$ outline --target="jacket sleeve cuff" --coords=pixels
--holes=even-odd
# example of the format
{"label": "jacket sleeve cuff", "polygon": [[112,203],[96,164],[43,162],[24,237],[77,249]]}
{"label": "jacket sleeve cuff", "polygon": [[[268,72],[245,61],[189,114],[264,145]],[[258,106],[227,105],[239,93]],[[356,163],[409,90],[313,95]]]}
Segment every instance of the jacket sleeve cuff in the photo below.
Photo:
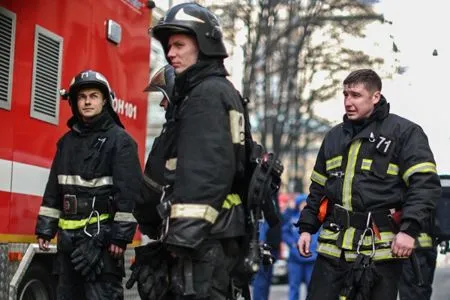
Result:
{"label": "jacket sleeve cuff", "polygon": [[419,236],[421,229],[419,223],[413,220],[410,220],[402,222],[400,229],[400,232],[403,232],[414,238],[416,238]]}
{"label": "jacket sleeve cuff", "polygon": [[128,242],[123,240],[113,239],[112,241],[111,239],[111,244],[115,245],[123,249],[124,250],[126,250]]}

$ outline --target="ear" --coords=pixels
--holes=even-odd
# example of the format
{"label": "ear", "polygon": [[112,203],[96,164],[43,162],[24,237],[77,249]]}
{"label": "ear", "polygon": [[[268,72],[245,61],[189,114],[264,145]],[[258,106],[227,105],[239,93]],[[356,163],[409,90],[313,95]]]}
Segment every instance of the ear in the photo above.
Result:
{"label": "ear", "polygon": [[381,97],[381,93],[380,91],[376,91],[372,96],[372,101],[374,105],[376,104],[380,101]]}

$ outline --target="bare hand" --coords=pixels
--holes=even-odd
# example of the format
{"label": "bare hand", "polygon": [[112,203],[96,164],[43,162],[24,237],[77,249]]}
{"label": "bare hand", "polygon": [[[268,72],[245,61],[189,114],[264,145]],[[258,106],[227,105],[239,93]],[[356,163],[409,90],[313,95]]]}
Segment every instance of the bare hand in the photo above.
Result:
{"label": "bare hand", "polygon": [[301,255],[305,257],[308,257],[312,255],[312,254],[310,251],[311,238],[311,234],[306,232],[302,232],[299,239],[297,243],[298,250]]}
{"label": "bare hand", "polygon": [[407,234],[403,232],[399,232],[394,238],[391,247],[393,256],[398,257],[409,257],[411,254],[414,248],[415,243],[415,239]]}
{"label": "bare hand", "polygon": [[49,246],[50,242],[47,240],[42,239],[44,238],[38,238],[39,249],[45,251],[49,251]]}
{"label": "bare hand", "polygon": [[124,250],[120,247],[116,245],[112,244],[111,244],[109,248],[109,252],[113,258],[118,259],[122,257],[124,253]]}

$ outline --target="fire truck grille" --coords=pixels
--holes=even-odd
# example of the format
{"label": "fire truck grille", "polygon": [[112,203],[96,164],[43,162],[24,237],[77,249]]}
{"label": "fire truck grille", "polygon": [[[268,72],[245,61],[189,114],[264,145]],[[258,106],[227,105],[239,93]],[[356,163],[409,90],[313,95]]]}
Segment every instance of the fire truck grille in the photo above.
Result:
{"label": "fire truck grille", "polygon": [[14,44],[15,22],[15,14],[1,7],[0,8],[0,108],[10,109],[11,97],[12,68],[13,62],[14,52],[14,48],[12,45]]}
{"label": "fire truck grille", "polygon": [[63,39],[55,34],[39,26],[36,27],[33,74],[32,97],[32,109],[31,116],[41,120],[56,124],[58,123],[59,99],[59,93],[62,53],[62,45]]}

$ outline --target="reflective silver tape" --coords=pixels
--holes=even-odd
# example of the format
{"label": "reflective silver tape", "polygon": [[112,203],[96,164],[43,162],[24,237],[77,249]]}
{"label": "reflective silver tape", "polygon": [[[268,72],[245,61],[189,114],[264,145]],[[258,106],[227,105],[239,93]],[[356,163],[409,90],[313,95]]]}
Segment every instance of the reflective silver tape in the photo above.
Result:
{"label": "reflective silver tape", "polygon": [[76,175],[58,175],[58,183],[62,185],[73,185],[87,187],[99,187],[107,185],[113,185],[113,180],[112,176],[107,176],[96,178],[94,178],[90,180],[86,180],[81,177],[82,176]]}
{"label": "reflective silver tape", "polygon": [[41,206],[39,211],[38,215],[43,216],[59,219],[62,213],[61,211],[57,209],[44,206]]}

